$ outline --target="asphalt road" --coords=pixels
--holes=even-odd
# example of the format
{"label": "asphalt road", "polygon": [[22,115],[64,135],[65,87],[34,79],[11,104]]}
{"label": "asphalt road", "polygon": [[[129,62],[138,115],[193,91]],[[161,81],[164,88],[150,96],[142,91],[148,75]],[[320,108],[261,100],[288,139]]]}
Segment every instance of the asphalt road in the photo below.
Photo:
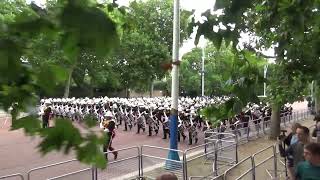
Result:
{"label": "asphalt road", "polygon": [[[5,113],[0,112],[0,176],[17,173],[20,173],[27,177],[27,172],[34,168],[72,159],[75,157],[73,153],[66,155],[59,152],[53,152],[45,156],[41,156],[36,147],[40,141],[40,139],[36,137],[32,138],[24,135],[23,131],[19,130],[15,131],[9,131],[10,124],[10,120]],[[147,136],[147,131],[144,133],[136,134],[136,127],[131,131],[126,132],[121,130],[124,127],[120,127],[117,131],[113,146],[117,149],[129,147],[139,147],[143,145],[148,145],[169,148],[169,139],[163,140],[161,131],[157,136]],[[130,149],[119,152],[118,160],[124,160],[120,163],[112,164],[113,158],[112,154],[109,156],[110,164],[106,170],[98,171],[100,179],[105,179],[118,178],[123,175],[137,171],[139,162],[137,156],[138,152],[137,148],[132,148]],[[48,169],[37,170],[31,173],[32,180],[35,179],[45,179],[84,169],[88,167],[76,161],[71,162]],[[154,166],[155,165],[164,162],[168,152],[167,150],[149,147],[143,147],[143,153],[151,157],[146,157],[143,161],[144,165]],[[88,179],[90,176],[90,171],[88,170],[74,176],[70,176],[62,179]],[[302,102],[293,104],[294,111],[298,111],[306,108],[307,106],[306,102]],[[188,146],[188,141],[186,138],[185,142],[179,143],[179,149],[182,151],[194,146]],[[203,133],[200,133],[199,144],[203,144]],[[150,156],[157,156],[162,158],[154,158]]]}

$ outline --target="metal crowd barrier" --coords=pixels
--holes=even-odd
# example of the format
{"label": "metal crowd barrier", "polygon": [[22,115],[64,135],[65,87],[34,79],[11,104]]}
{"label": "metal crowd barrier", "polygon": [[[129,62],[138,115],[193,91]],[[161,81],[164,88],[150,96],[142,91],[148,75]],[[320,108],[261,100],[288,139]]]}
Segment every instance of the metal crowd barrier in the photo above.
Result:
{"label": "metal crowd barrier", "polygon": [[[226,171],[225,172],[223,178],[221,178],[221,175],[215,179],[228,180],[235,180],[233,179],[240,180],[244,180],[253,179],[251,180],[260,179],[268,179],[272,178],[269,176],[269,171],[273,172],[272,177],[273,178],[277,178],[277,164],[276,147],[277,146],[273,145],[259,151],[251,156],[245,158],[235,165]],[[265,155],[271,154],[266,158],[260,158],[257,156],[262,155],[261,154]]]}
{"label": "metal crowd barrier", "polygon": [[[205,144],[194,147],[189,149],[185,151],[186,161],[186,178],[190,177],[194,179],[201,176],[205,174],[207,178],[216,176],[225,169],[237,163],[238,159],[237,148],[238,142],[237,144],[237,139],[235,135],[231,133],[220,133],[209,131],[205,131]],[[195,151],[201,152],[195,156],[189,155]]]}
{"label": "metal crowd barrier", "polygon": [[[184,179],[185,177],[185,159],[184,152],[179,150],[172,149],[160,147],[146,145],[142,145],[144,146],[141,146],[141,174],[142,176],[147,178],[148,179],[156,179],[156,177],[160,174],[167,172],[171,172],[178,176],[179,179]],[[177,154],[180,160],[173,160],[168,158],[168,153],[171,151]]]}
{"label": "metal crowd barrier", "polygon": [[237,146],[238,145],[233,142],[227,142],[231,144],[221,147],[215,150],[215,160],[213,164],[213,174],[217,176],[218,175],[222,173],[228,168],[231,166],[232,166],[238,162]]}
{"label": "metal crowd barrier", "polygon": [[[252,155],[253,160],[254,164],[254,178],[252,179],[266,179],[270,178],[268,171],[270,168],[273,172],[273,177],[276,178],[277,176],[277,159],[276,147],[277,146],[273,145],[263,149]],[[263,156],[263,157],[267,156],[267,158],[259,158],[259,156]]]}
{"label": "metal crowd barrier", "polygon": [[287,179],[287,174],[288,176],[287,170],[285,157],[283,157],[280,155],[279,148],[277,147],[275,147],[276,151],[275,155],[277,156],[275,158],[276,162],[276,169],[266,169],[266,173],[268,174],[268,179]]}
{"label": "metal crowd barrier", "polygon": [[21,180],[24,180],[24,178],[22,174],[10,174],[12,175],[1,176],[0,179],[10,179],[15,178],[16,179],[17,178]]}
{"label": "metal crowd barrier", "polygon": [[[27,180],[38,179],[69,179],[73,177],[76,179],[82,179],[76,177],[85,177],[85,179],[99,180],[106,179],[128,179],[144,177],[149,179],[153,179],[160,174],[166,172],[173,172],[181,179],[185,180],[190,179],[214,179],[218,180],[237,179],[252,179],[263,176],[263,178],[269,174],[273,177],[277,177],[279,163],[275,146],[271,146],[252,155],[238,162],[237,147],[240,139],[237,134],[237,130],[246,132],[242,138],[257,136],[261,134],[267,134],[267,130],[271,129],[264,119],[256,123],[252,121],[248,125],[247,130],[241,130],[241,128],[233,130],[229,128],[223,133],[219,133],[210,131],[206,131],[205,144],[201,145],[182,151],[159,147],[145,145],[140,147],[133,147],[118,149],[118,159],[113,161],[109,155],[109,161],[106,169],[102,170],[92,167],[79,168],[79,166],[74,167],[69,164],[68,168],[61,169],[61,165],[67,165],[70,163],[80,163],[75,159],[52,164],[32,169],[27,174]],[[307,111],[295,112],[290,116],[282,116],[282,124],[284,125],[307,118],[311,113]],[[172,160],[167,157],[169,151],[173,151],[178,154],[180,160]],[[258,154],[266,153],[266,151],[272,151],[273,154],[259,162]],[[13,177],[18,177],[23,180],[23,176],[19,174],[0,177],[2,179]],[[200,167],[196,174],[189,172],[190,168],[196,168]],[[55,167],[60,167],[58,175],[51,171]],[[49,167],[50,171],[43,171]],[[114,152],[108,151],[108,155]]]}
{"label": "metal crowd barrier", "polygon": [[[236,125],[229,125],[224,132],[227,133],[232,133],[236,135],[238,140],[239,145],[240,144],[248,142],[251,138],[256,138],[270,133],[271,116],[267,116],[260,119],[252,120],[248,121],[250,122],[239,123]],[[311,115],[309,111],[307,110],[296,111],[298,112],[289,113],[285,113],[281,114],[280,121],[281,119],[281,125],[286,127],[287,126],[291,123],[295,122],[300,121],[307,118]],[[216,130],[212,130],[210,131],[217,132]],[[206,130],[209,131],[211,130]]]}
{"label": "metal crowd barrier", "polygon": [[[33,178],[38,179],[46,179],[60,175],[67,174],[76,171],[80,169],[86,168],[89,166],[81,164],[77,159],[72,159],[70,160],[69,160],[52,164],[31,169],[31,170],[27,172],[27,178],[28,180],[32,180]],[[80,165],[75,167],[73,163]],[[57,170],[54,169],[57,168]]]}
{"label": "metal crowd barrier", "polygon": [[118,149],[115,151],[119,154],[116,160],[113,160],[113,156],[111,155],[115,152],[113,151],[109,151],[105,153],[108,157],[108,163],[106,169],[100,169],[94,168],[95,170],[95,175],[97,180],[111,179],[113,178],[117,179],[121,178],[125,179],[127,177],[140,177],[141,175],[141,169],[140,152],[140,148],[136,146],[132,147]]}
{"label": "metal crowd barrier", "polygon": [[208,175],[208,176],[203,177],[205,176],[191,176],[190,175],[189,180],[209,180],[207,179],[214,180],[223,180],[223,175],[217,176],[212,175]]}
{"label": "metal crowd barrier", "polygon": [[[208,131],[207,136],[205,139],[205,144],[209,143],[210,142],[214,142],[215,144],[215,148],[216,150],[224,147],[229,145],[230,144],[235,145],[235,149],[237,153],[238,141],[237,136],[231,133],[223,133],[209,132]],[[239,154],[235,153],[235,157],[234,159],[236,163],[238,160],[238,155]],[[205,152],[208,148],[209,150],[208,146],[205,146]]]}
{"label": "metal crowd barrier", "polygon": [[248,156],[250,157],[245,158],[238,163],[232,167],[225,171],[224,176],[224,180],[244,179],[245,180],[254,178],[254,161],[252,156]]}
{"label": "metal crowd barrier", "polygon": [[88,168],[81,170],[66,174],[47,179],[48,180],[87,180],[91,178],[93,179],[95,177],[91,177],[88,175],[91,171],[92,173],[92,168]]}
{"label": "metal crowd barrier", "polygon": [[[227,170],[222,174],[220,174],[214,177],[210,175],[206,176],[198,176],[194,175],[189,177],[189,179],[198,180],[231,180],[238,179],[236,180],[261,179],[275,179],[285,177],[286,168],[284,167],[286,166],[279,154],[279,151],[277,151],[277,145],[272,145],[246,158],[239,162],[235,165]],[[289,125],[289,123],[300,121],[310,116],[310,111],[300,111],[298,112],[294,112],[292,115],[288,114],[282,117],[282,125],[285,126]],[[270,119],[269,121],[263,121],[261,125],[263,134],[269,134],[265,132],[270,128],[266,122],[270,124]],[[266,154],[267,158],[258,158],[262,154]],[[216,173],[213,174],[216,175]]]}
{"label": "metal crowd barrier", "polygon": [[[215,159],[215,152],[216,146],[215,148],[216,143],[214,142],[208,142],[208,143],[196,146],[192,148],[188,149],[184,151],[185,161],[185,175],[184,179],[188,179],[188,177],[193,176],[202,176],[208,172],[213,172],[213,166]],[[207,147],[213,147],[209,149]]]}

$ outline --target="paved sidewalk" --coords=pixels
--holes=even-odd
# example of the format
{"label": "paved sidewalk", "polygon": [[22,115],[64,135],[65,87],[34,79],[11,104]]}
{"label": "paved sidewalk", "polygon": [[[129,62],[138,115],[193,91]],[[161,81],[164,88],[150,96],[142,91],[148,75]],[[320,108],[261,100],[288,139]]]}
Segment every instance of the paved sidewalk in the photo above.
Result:
{"label": "paved sidewalk", "polygon": [[[238,162],[254,154],[263,149],[271,146],[277,143],[277,140],[271,140],[266,136],[264,136],[250,141],[244,144],[238,145],[238,158],[239,156]],[[213,166],[212,161],[208,160],[204,158],[198,158],[187,163],[187,167],[188,177],[192,176],[196,177],[200,177],[209,176],[212,172]],[[235,170],[237,172],[231,177],[237,178],[240,174],[244,172],[250,168],[250,160],[248,163],[244,163]],[[156,174],[162,173],[166,171],[163,167],[154,168],[152,172],[145,173],[143,174],[149,177],[153,177]],[[264,160],[269,157],[272,153],[272,148],[271,150],[260,154],[256,158],[259,162]],[[313,117],[306,120],[299,121],[303,126],[310,127],[314,125]],[[232,166],[225,166],[220,168],[227,163],[223,163],[218,166],[218,170],[219,174],[223,174],[227,170]],[[267,174],[265,173],[265,169],[268,164],[265,164],[265,167],[260,167],[259,171],[264,172],[259,174],[264,176],[262,179],[266,178]],[[291,132],[289,123],[286,128],[288,132]],[[180,175],[180,171],[175,171],[175,174]],[[270,161],[266,162],[270,163]],[[234,178],[229,178],[232,179]],[[121,179],[116,179],[119,180]]]}

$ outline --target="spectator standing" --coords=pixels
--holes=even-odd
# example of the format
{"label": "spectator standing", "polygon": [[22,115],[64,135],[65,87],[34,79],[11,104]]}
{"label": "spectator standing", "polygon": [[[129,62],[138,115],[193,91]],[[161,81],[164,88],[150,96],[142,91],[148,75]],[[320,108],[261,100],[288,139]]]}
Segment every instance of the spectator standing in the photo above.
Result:
{"label": "spectator standing", "polygon": [[288,146],[289,146],[298,142],[298,138],[296,132],[297,128],[303,126],[299,123],[294,123],[293,125],[292,123],[291,130],[291,131],[285,139],[284,138],[284,143]]}
{"label": "spectator standing", "polygon": [[158,180],[178,180],[177,176],[175,174],[171,173],[165,173],[160,175],[155,179]]}
{"label": "spectator standing", "polygon": [[320,144],[318,143],[309,143],[311,144],[307,144],[304,149],[304,155],[305,161],[301,162],[297,165],[295,180],[319,180],[320,178]]}
{"label": "spectator standing", "polygon": [[317,143],[320,143],[320,115],[316,115],[318,116],[315,116],[314,120],[316,121],[316,125],[315,128],[312,133],[312,137],[315,138]]}
{"label": "spectator standing", "polygon": [[298,140],[298,142],[289,146],[286,150],[282,147],[282,141],[280,145],[279,143],[279,148],[281,156],[286,157],[287,157],[288,161],[287,165],[288,167],[288,174],[290,178],[290,179],[294,179],[294,175],[295,173],[294,171],[297,166],[297,164],[303,161],[304,161],[303,153],[304,151],[304,146],[309,143],[310,136],[309,138],[310,133],[308,128],[304,126],[301,126],[297,128],[296,132]]}

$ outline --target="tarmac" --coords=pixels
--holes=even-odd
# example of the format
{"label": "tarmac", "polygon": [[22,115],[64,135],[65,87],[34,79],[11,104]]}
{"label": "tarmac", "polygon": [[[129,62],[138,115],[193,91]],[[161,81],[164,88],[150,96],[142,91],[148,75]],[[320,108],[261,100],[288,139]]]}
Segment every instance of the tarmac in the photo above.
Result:
{"label": "tarmac", "polygon": [[[25,136],[22,130],[11,131],[9,130],[11,119],[4,112],[0,112],[0,177],[6,175],[20,173],[26,178],[28,171],[34,168],[73,159],[75,158],[74,152],[67,155],[60,152],[52,152],[42,157],[36,148],[40,141],[40,137],[29,137]],[[110,179],[120,177],[138,170],[138,160],[136,156],[138,152],[137,147],[148,145],[166,148],[169,148],[169,140],[162,139],[162,131],[156,136],[148,136],[147,131],[136,135],[136,128],[126,132],[122,130],[123,126],[117,130],[113,145],[116,149],[120,149],[128,147],[134,147],[121,151],[124,153],[119,153],[118,160],[124,159],[123,164],[112,165],[112,156],[110,156],[110,165],[106,170],[98,171],[100,179]],[[80,163],[75,160],[58,166],[34,171],[35,172],[30,173],[32,180],[37,179],[45,179],[85,169],[90,167]],[[167,152],[166,150],[149,147],[145,147],[146,152],[158,157],[166,158]],[[294,112],[307,108],[307,102],[293,103]],[[72,179],[89,179],[90,170],[87,170],[82,173],[78,173],[78,176],[74,176]],[[183,142],[179,143],[179,150],[183,151],[197,145],[193,144],[192,146],[188,145],[188,141],[187,139]],[[198,145],[204,143],[203,133],[200,133]],[[256,143],[252,142],[251,141],[252,147],[259,147]],[[153,160],[149,161],[153,165],[160,162],[151,162]],[[252,151],[241,151],[251,153]],[[127,158],[132,158],[128,160],[124,160]],[[251,147],[245,146],[249,149]]]}

